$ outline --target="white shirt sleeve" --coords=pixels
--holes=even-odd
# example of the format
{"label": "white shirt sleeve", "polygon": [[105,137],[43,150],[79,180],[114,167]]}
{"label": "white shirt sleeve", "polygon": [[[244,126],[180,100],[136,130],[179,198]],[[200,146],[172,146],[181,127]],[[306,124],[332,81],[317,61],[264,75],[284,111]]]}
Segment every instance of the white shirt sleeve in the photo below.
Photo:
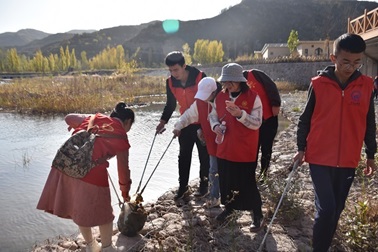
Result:
{"label": "white shirt sleeve", "polygon": [[214,128],[215,126],[220,124],[218,116],[216,109],[215,100],[212,104],[212,109],[209,115],[208,114],[208,119],[212,130],[214,130]]}
{"label": "white shirt sleeve", "polygon": [[246,127],[250,129],[256,130],[261,126],[262,122],[262,103],[260,97],[257,95],[255,100],[253,108],[250,114],[246,114],[248,113],[244,110],[242,110],[242,116],[239,118],[236,119]]}
{"label": "white shirt sleeve", "polygon": [[177,122],[174,125],[174,129],[179,130],[180,130],[184,128],[193,123],[198,122],[199,118],[198,114],[197,101],[194,101],[190,107],[179,117]]}

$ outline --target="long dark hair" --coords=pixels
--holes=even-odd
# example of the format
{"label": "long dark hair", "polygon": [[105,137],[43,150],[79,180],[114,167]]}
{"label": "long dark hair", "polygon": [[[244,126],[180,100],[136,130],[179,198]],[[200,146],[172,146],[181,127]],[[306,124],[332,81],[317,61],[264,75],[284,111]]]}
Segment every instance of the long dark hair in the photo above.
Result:
{"label": "long dark hair", "polygon": [[131,119],[131,124],[133,124],[135,119],[135,116],[134,111],[129,108],[127,108],[125,103],[123,102],[119,102],[113,110],[109,117],[113,117],[118,118],[123,122],[124,122],[129,119]]}

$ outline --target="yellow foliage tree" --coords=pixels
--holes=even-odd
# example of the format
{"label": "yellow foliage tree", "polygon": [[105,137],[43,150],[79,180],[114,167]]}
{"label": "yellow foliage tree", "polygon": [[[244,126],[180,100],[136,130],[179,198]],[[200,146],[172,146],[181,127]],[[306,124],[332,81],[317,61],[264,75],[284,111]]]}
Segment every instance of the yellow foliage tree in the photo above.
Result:
{"label": "yellow foliage tree", "polygon": [[223,47],[222,43],[215,40],[212,41],[200,39],[195,42],[194,49],[193,59],[197,61],[198,63],[203,64],[207,64],[211,63],[222,62],[224,54]]}

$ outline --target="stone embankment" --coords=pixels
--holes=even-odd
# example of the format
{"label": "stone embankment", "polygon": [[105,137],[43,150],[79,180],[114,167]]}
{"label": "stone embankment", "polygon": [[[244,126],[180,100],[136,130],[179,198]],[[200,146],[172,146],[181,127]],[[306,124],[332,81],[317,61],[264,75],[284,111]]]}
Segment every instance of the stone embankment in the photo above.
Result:
{"label": "stone embankment", "polygon": [[[204,208],[205,199],[198,200],[191,196],[187,202],[174,202],[173,198],[176,187],[164,194],[155,202],[143,205],[149,214],[143,230],[135,237],[127,237],[119,233],[115,226],[113,241],[122,251],[228,251],[258,251],[269,225],[270,229],[263,247],[263,251],[311,251],[312,226],[314,213],[312,184],[309,175],[307,164],[301,165],[293,175],[288,192],[283,201],[271,226],[270,223],[278,202],[287,183],[293,156],[296,152],[296,133],[298,118],[306,103],[306,91],[282,94],[282,113],[291,123],[277,135],[273,150],[273,154],[269,177],[265,184],[259,185],[263,201],[263,210],[266,216],[266,228],[256,233],[251,233],[248,228],[251,223],[251,214],[246,211],[239,211],[224,223],[218,223],[214,217],[221,212],[222,208],[216,208],[209,210]],[[77,237],[65,238],[60,237],[49,243],[45,242],[35,247],[32,251],[85,251],[85,243],[79,234]],[[192,190],[196,190],[198,181],[191,181]],[[98,230],[95,237],[100,240]]]}

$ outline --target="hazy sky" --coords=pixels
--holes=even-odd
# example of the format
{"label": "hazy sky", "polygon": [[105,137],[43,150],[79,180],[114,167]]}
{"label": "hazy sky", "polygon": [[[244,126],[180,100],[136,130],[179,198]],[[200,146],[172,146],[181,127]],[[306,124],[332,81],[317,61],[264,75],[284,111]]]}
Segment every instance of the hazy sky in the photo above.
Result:
{"label": "hazy sky", "polygon": [[62,1],[54,0],[0,0],[0,33],[9,32],[15,32],[21,29],[29,28],[39,30],[48,33],[60,33],[78,29],[94,29],[96,30],[123,25],[136,25],[149,22],[154,20],[177,19],[183,21],[210,18],[220,14],[221,10],[237,4],[242,0],[110,0],[106,1],[102,0],[66,0]]}

